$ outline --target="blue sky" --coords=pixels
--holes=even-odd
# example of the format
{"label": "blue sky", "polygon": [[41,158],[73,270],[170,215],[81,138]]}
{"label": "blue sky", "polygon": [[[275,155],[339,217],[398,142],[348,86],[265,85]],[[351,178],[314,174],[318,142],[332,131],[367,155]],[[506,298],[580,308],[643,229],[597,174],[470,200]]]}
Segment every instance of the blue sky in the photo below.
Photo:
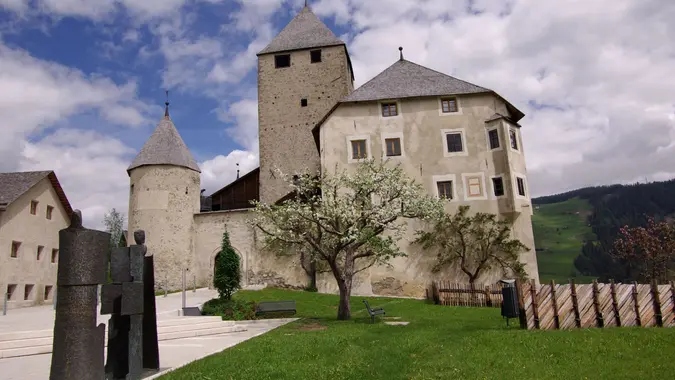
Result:
{"label": "blue sky", "polygon": [[[303,6],[304,0],[0,0],[0,119],[4,135],[0,142],[0,171],[54,169],[74,206],[83,210],[86,222],[97,227],[108,208],[127,209],[128,179],[126,168],[163,115],[164,89],[170,90],[171,116],[202,169],[202,186],[211,192],[235,179],[237,161],[245,173],[257,166],[257,130],[256,53],[264,48]],[[406,59],[497,91],[525,113],[522,130],[530,187],[534,196],[594,185],[675,178],[675,46],[671,42],[675,37],[675,3],[650,0],[406,0],[310,0],[313,11],[349,46],[358,87],[398,59],[398,46],[403,46]]]}

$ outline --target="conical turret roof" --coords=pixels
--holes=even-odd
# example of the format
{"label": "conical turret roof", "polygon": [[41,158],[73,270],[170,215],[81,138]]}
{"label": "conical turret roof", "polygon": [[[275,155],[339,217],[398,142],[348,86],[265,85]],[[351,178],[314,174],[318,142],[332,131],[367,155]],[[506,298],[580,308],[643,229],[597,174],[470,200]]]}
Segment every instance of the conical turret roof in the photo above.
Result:
{"label": "conical turret roof", "polygon": [[165,116],[159,123],[154,131],[132,163],[127,170],[129,172],[137,167],[149,165],[170,165],[183,167],[201,172],[194,158],[181,137],[167,112]]}
{"label": "conical turret roof", "polygon": [[341,45],[346,44],[338,38],[311,10],[307,5],[296,16],[258,55],[282,52],[287,51]]}

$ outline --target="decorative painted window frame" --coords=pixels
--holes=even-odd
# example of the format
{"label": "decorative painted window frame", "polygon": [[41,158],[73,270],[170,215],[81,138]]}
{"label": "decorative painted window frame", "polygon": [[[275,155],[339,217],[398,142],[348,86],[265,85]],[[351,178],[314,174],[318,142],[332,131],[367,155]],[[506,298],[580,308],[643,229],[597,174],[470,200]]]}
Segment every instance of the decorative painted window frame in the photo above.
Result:
{"label": "decorative painted window frame", "polygon": [[[468,147],[466,137],[465,128],[459,128],[455,129],[441,129],[443,147],[443,151],[444,157],[468,156]],[[448,152],[448,147],[446,135],[452,133],[461,133],[462,139],[462,144],[463,152]]]}
{"label": "decorative painted window frame", "polygon": [[[490,190],[491,188],[490,197],[495,200],[500,199],[507,198],[507,185],[506,181],[509,177],[504,173],[499,173],[501,174],[497,174],[490,176]],[[493,178],[501,178],[503,183],[504,193],[504,194],[500,196],[496,196],[495,193]]]}
{"label": "decorative painted window frame", "polygon": [[[402,118],[401,105],[401,101],[396,99],[390,99],[388,100],[379,100],[377,104],[378,109],[377,110],[380,120],[398,120]],[[390,116],[386,117],[382,115],[382,106],[383,104],[387,104],[390,103],[395,103],[397,107],[397,115],[395,116]]]}
{"label": "decorative painted window frame", "polygon": [[[515,172],[513,172],[512,175],[512,187],[515,198],[519,199],[528,200],[529,200],[529,185],[527,179],[527,177],[523,174]],[[524,185],[525,189],[525,196],[520,195],[518,191],[518,187],[517,178],[522,178],[523,180]]]}
{"label": "decorative painted window frame", "polygon": [[[348,156],[346,161],[351,164],[352,163],[358,163],[372,158],[372,152],[370,140],[370,135],[351,135],[346,137],[347,151]],[[366,158],[362,159],[352,159],[353,155],[352,146],[351,142],[355,140],[366,140],[366,145],[367,153]]]}
{"label": "decorative painted window frame", "polygon": [[[502,138],[504,134],[504,129],[501,122],[500,122],[495,125],[486,128],[485,132],[486,140],[486,145],[489,152],[497,152],[503,150],[504,143],[504,139]],[[491,149],[489,133],[494,130],[497,130],[499,137],[499,148]],[[510,145],[510,139],[509,141],[509,147]]]}
{"label": "decorative painted window frame", "polygon": [[[464,196],[464,200],[467,201],[484,200],[488,200],[488,189],[486,185],[485,176],[485,172],[477,172],[473,173],[462,173],[462,183]],[[469,196],[470,192],[468,190],[468,184],[467,177],[480,177],[482,187],[484,196]]]}
{"label": "decorative painted window frame", "polygon": [[458,202],[457,189],[457,182],[455,174],[447,174],[445,175],[436,175],[432,176],[432,180],[433,192],[437,198],[440,198],[440,193],[439,195],[437,183],[445,181],[452,181],[453,186],[452,187],[453,198],[451,200],[443,199],[448,202]]}
{"label": "decorative painted window frame", "polygon": [[[437,99],[439,116],[454,116],[463,115],[463,109],[461,103],[460,97],[459,96],[451,95],[447,95],[445,96],[439,96]],[[457,105],[458,111],[453,113],[444,113],[442,107],[442,100],[446,98],[455,98],[457,101]]]}
{"label": "decorative painted window frame", "polygon": [[[523,148],[522,144],[522,140],[520,136],[520,132],[518,128],[512,126],[507,124],[506,126],[507,134],[507,140],[508,146],[510,151],[515,153],[520,154]],[[511,130],[515,131],[515,135],[517,144],[518,145],[518,149],[513,149],[511,142]]]}
{"label": "decorative painted window frame", "polygon": [[[390,159],[400,159],[405,158],[405,147],[403,133],[401,132],[388,132],[386,133],[382,133],[381,136],[382,156],[383,160]],[[386,144],[385,140],[391,138],[399,138],[401,147],[401,156],[387,156],[387,151]]]}

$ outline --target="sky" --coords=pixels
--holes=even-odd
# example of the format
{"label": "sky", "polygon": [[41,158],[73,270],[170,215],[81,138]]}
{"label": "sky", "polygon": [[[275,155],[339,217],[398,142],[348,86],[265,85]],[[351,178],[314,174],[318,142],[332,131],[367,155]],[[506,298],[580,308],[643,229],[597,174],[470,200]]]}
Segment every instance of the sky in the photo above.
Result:
{"label": "sky", "polygon": [[[82,210],[86,226],[100,229],[104,214],[112,208],[127,213],[129,179],[126,170],[163,115],[165,90],[169,90],[172,119],[202,169],[202,186],[209,194],[235,179],[238,162],[242,175],[258,166],[256,56],[303,6],[302,0],[0,0],[0,171],[55,170],[73,207]],[[311,9],[349,46],[357,88],[396,61],[402,45],[406,59],[498,92],[526,114],[521,123],[531,196],[549,195],[586,186],[666,180],[675,177],[675,43],[675,1],[651,0],[309,0]]]}

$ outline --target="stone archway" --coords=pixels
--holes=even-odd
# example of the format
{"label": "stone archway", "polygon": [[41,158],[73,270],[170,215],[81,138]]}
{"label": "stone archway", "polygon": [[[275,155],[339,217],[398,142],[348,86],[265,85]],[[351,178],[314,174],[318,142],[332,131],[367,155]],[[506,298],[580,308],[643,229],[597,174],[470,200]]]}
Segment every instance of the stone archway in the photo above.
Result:
{"label": "stone archway", "polygon": [[[235,253],[239,256],[240,262],[241,280],[241,284],[242,288],[248,284],[247,263],[246,256],[242,254],[239,250],[233,247]],[[215,265],[216,259],[220,253],[221,249],[222,248],[218,247],[212,253],[209,262],[209,288],[213,288],[213,282],[215,271]]]}

